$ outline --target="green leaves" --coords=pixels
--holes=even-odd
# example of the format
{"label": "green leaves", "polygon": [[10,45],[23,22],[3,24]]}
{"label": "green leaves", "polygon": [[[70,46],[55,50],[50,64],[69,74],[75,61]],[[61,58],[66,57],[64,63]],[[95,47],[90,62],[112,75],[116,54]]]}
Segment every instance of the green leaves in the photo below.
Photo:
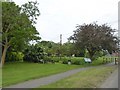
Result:
{"label": "green leaves", "polygon": [[76,30],[74,31],[74,35],[72,35],[69,39],[74,41],[75,42],[75,46],[78,48],[83,49],[87,49],[89,53],[89,56],[92,60],[92,58],[97,51],[106,50],[108,50],[110,54],[113,51],[117,50],[117,40],[115,36],[114,35],[115,30],[110,27],[109,26],[105,24],[101,25],[99,25],[95,23],[90,23],[92,24],[88,24],[78,25],[76,26]]}
{"label": "green leaves", "polygon": [[30,21],[34,24],[36,24],[36,21],[34,21],[38,19],[37,18],[40,14],[40,12],[37,6],[38,5],[37,1],[33,2],[31,1],[32,2],[25,3],[25,4],[21,6],[22,10],[23,14],[24,13],[29,17]]}
{"label": "green leaves", "polygon": [[[10,47],[16,51],[20,51],[24,49],[28,43],[32,40],[36,40],[40,39],[39,34],[35,27],[34,25],[33,27],[33,25],[35,21],[34,17],[35,18],[37,18],[37,17],[39,13],[38,7],[36,6],[37,4],[37,2],[29,2],[24,5],[28,5],[26,6],[20,7],[13,2],[3,2],[2,5],[2,28],[3,26],[2,31],[2,45],[5,46],[6,44],[7,49]],[[32,18],[32,19],[29,18],[33,17]],[[3,48],[4,50],[4,47]]]}
{"label": "green leaves", "polygon": [[[3,21],[2,23],[3,27],[3,41],[7,36],[8,40],[8,43],[9,41],[11,45],[15,45],[15,44],[19,45],[20,44],[24,44],[25,42],[29,42],[31,40],[36,39],[34,40],[41,39],[37,36],[35,35],[39,33],[37,32],[36,28],[32,25],[32,21],[30,21],[27,15],[27,12],[23,11],[23,12],[21,11],[25,9],[29,11],[31,7],[32,8],[34,9],[34,7],[36,8],[35,10],[38,8],[36,7],[32,5],[32,6],[28,8],[28,7],[21,8],[18,6],[13,2],[4,2],[2,6],[3,11],[2,15]],[[35,3],[33,2],[29,2],[28,4]],[[36,13],[32,14],[32,17],[34,17],[34,14]],[[35,12],[37,11],[33,11]],[[26,4],[27,6],[27,3]]]}
{"label": "green leaves", "polygon": [[40,59],[43,59],[43,50],[40,46],[36,45],[30,45],[26,50],[25,48],[24,55],[24,61],[31,62],[39,62]]}

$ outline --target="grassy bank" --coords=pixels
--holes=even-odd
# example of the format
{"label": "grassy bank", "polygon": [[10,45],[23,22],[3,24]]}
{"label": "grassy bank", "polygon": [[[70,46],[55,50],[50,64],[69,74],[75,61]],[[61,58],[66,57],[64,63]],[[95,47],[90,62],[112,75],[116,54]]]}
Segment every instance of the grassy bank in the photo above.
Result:
{"label": "grassy bank", "polygon": [[59,81],[52,84],[46,85],[39,88],[95,88],[99,86],[103,81],[104,80],[108,77],[111,73],[112,72],[116,69],[116,66],[111,66],[107,67],[104,67],[94,68],[83,71],[82,71],[79,73],[73,75],[69,77]]}
{"label": "grassy bank", "polygon": [[81,67],[82,66],[73,65],[57,64],[46,64],[30,63],[6,63],[3,68],[2,72],[3,78],[2,76],[3,83],[2,81],[3,86],[6,86],[20,82],[22,82],[28,80],[42,77],[58,73],[67,71],[68,70]]}

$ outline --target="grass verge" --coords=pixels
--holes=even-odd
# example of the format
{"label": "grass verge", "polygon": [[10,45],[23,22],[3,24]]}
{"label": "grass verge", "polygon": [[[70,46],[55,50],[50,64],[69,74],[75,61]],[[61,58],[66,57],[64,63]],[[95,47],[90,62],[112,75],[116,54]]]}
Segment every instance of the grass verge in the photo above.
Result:
{"label": "grass verge", "polygon": [[[57,63],[55,64],[46,64],[30,63],[25,63],[23,62],[19,63],[21,62],[17,63],[16,62],[10,63],[6,63],[3,68],[2,73],[2,85],[3,87],[7,86],[21,82],[22,82],[33,79],[38,78],[39,78],[55,74],[67,71],[73,69],[77,68],[90,66],[94,66],[102,64],[102,59],[100,58],[101,59],[97,60],[90,64],[88,63],[83,64],[85,65],[70,65]],[[80,60],[84,57],[78,57],[76,58],[76,57],[72,59],[75,60],[77,59],[78,61],[80,58]],[[63,58],[62,59],[63,61]]]}
{"label": "grass verge", "polygon": [[82,66],[73,65],[57,64],[46,64],[30,63],[6,63],[3,68],[2,73],[2,83],[3,87],[8,86],[12,84],[14,84],[25,81],[37,78],[39,78],[47,76],[58,73],[68,71],[66,70],[70,70],[72,69],[81,67]]}
{"label": "grass verge", "polygon": [[69,77],[56,82],[51,84],[40,87],[41,88],[95,88],[99,86],[111,73],[112,72],[116,69],[116,66],[108,66],[110,67],[106,66],[108,67],[102,67],[94,68],[83,71],[80,72]]}

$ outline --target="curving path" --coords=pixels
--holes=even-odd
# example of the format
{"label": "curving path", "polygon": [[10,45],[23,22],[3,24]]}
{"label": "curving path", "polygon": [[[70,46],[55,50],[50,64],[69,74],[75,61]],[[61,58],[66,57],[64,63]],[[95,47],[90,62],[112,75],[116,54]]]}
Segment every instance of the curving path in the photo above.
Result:
{"label": "curving path", "polygon": [[31,80],[20,83],[19,84],[13,85],[12,85],[4,88],[35,88],[40,87],[40,86],[49,84],[55,82],[59,80],[67,77],[74,74],[79,72],[85,70],[92,68],[100,67],[113,65],[115,64],[111,63],[110,64],[98,66],[92,66],[83,68],[73,69],[75,70],[70,70],[66,72],[61,73],[49,76],[38,79]]}

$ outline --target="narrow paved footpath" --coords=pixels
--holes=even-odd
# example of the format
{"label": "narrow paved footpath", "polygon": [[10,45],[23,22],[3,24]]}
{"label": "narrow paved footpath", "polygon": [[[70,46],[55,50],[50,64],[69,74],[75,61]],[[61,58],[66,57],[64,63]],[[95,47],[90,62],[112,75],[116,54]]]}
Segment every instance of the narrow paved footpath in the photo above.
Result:
{"label": "narrow paved footpath", "polygon": [[118,69],[116,70],[106,79],[104,83],[101,83],[103,84],[99,87],[102,88],[118,88]]}
{"label": "narrow paved footpath", "polygon": [[46,77],[45,77],[38,79],[31,80],[27,81],[14,85],[12,85],[4,88],[35,88],[40,87],[40,86],[49,84],[55,82],[59,80],[67,77],[74,74],[79,72],[85,70],[92,68],[100,67],[113,65],[115,64],[111,63],[110,64],[98,66],[94,66],[82,68],[75,69],[73,70],[69,70],[69,71],[57,74]]}

